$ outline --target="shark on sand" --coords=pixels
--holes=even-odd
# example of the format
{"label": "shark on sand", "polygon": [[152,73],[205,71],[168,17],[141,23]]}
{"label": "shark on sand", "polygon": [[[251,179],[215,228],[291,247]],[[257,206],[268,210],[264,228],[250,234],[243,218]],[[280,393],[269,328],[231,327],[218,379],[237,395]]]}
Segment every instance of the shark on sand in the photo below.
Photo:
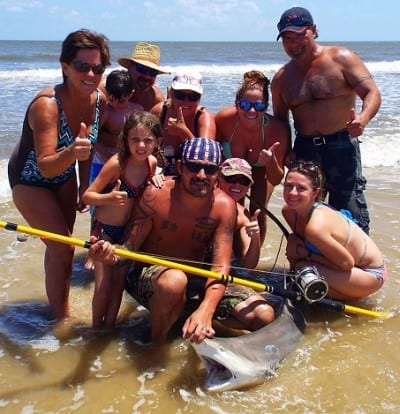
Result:
{"label": "shark on sand", "polygon": [[303,316],[296,308],[292,306],[289,300],[285,299],[280,308],[280,312],[275,320],[270,324],[254,332],[234,337],[221,337],[207,338],[199,344],[190,343],[203,363],[207,371],[205,382],[205,389],[211,392],[219,392],[244,388],[264,382],[267,377],[274,376],[277,369],[286,357],[296,349],[303,335],[305,324]]}

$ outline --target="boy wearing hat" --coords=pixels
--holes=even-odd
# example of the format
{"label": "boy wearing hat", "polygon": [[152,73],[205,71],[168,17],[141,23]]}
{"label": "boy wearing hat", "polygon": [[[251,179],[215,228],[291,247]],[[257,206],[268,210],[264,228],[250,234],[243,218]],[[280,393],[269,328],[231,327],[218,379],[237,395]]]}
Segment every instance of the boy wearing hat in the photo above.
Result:
{"label": "boy wearing hat", "polygon": [[[210,244],[213,248],[211,270],[223,274],[229,274],[232,249],[232,240],[236,217],[236,206],[234,200],[216,186],[221,160],[221,151],[219,143],[207,138],[193,138],[185,141],[182,146],[177,166],[179,177],[175,179],[168,177],[163,187],[158,189],[148,185],[133,215],[130,247],[134,250],[140,250],[149,254],[169,257],[173,260],[195,265],[203,261]],[[153,343],[161,344],[165,342],[169,330],[180,317],[189,315],[182,328],[183,337],[197,343],[215,334],[212,324],[213,317],[226,320],[229,325],[241,329],[255,330],[271,322],[274,318],[274,310],[259,294],[247,287],[224,283],[213,278],[208,279],[187,274],[180,270],[157,265],[134,263],[128,274],[126,289],[136,300],[150,311]],[[95,259],[111,263],[118,262],[118,258],[113,255],[113,247],[106,242],[100,241],[90,247],[90,253]]]}
{"label": "boy wearing hat", "polygon": [[156,78],[158,74],[167,74],[168,72],[160,66],[160,51],[159,46],[153,44],[142,42],[136,44],[131,57],[122,57],[118,59],[118,63],[129,70],[133,83],[133,93],[130,100],[143,106],[144,110],[149,111],[156,104],[163,101],[164,97],[162,92],[155,84]]}
{"label": "boy wearing hat", "polygon": [[[369,71],[357,54],[343,47],[337,46],[322,46],[316,42],[317,28],[309,11],[301,7],[293,7],[283,13],[277,26],[284,50],[290,58],[289,62],[280,68],[274,77],[271,84],[273,111],[276,116],[289,124],[289,110],[292,114],[296,136],[293,151],[297,159],[318,161],[326,176],[326,185],[329,196],[329,203],[337,209],[347,209],[351,212],[365,232],[369,233],[369,215],[364,194],[366,180],[362,173],[360,150],[358,137],[362,134],[366,126],[379,110],[381,99],[380,93]],[[356,97],[361,98],[362,104],[360,112],[356,110]]]}

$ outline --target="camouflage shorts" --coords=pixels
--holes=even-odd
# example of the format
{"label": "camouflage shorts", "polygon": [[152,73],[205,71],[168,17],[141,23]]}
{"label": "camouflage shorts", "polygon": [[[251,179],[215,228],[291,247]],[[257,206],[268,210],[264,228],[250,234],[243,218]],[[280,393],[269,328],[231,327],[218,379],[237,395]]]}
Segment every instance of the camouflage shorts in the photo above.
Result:
{"label": "camouflage shorts", "polygon": [[[155,286],[155,282],[160,275],[169,268],[163,266],[157,265],[148,266],[140,264],[135,264],[129,272],[127,278],[126,289],[131,296],[143,306],[149,308],[149,300],[154,292]],[[220,319],[227,319],[231,314],[234,308],[240,303],[246,300],[250,297],[259,294],[251,288],[228,282],[224,295],[217,308],[214,316]],[[185,311],[191,313],[196,309],[204,298],[206,278],[194,276],[190,276],[188,280],[186,291],[187,301],[185,305]]]}

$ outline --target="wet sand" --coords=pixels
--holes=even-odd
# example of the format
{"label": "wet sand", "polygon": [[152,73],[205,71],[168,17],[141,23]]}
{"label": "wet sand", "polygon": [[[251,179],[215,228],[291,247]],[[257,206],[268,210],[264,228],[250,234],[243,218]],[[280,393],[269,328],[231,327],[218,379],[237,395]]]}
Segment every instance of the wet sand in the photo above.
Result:
{"label": "wet sand", "polygon": [[[384,320],[323,310],[310,315],[308,327],[298,348],[284,363],[275,377],[249,390],[210,394],[203,388],[205,372],[191,347],[180,338],[173,340],[162,353],[139,343],[147,333],[144,314],[128,297],[124,297],[119,324],[115,331],[101,334],[90,329],[93,275],[82,267],[87,251],[77,247],[70,296],[71,313],[77,322],[71,335],[61,341],[53,335],[52,324],[44,288],[43,245],[38,238],[29,235],[24,243],[17,241],[17,233],[0,229],[0,258],[2,269],[0,276],[0,406],[3,413],[48,413],[52,412],[107,413],[156,413],[160,412],[249,413],[400,413],[400,396],[399,315]],[[367,196],[372,219],[371,234],[384,253],[388,268],[388,279],[381,291],[367,299],[357,302],[356,306],[376,310],[397,311],[399,307],[400,269],[400,183],[396,169],[366,169],[368,184]],[[269,222],[268,234],[259,268],[269,271],[279,251],[281,233],[275,224]],[[25,224],[11,202],[0,205],[1,220]],[[89,224],[88,215],[78,215],[74,237],[87,239]],[[274,193],[269,209],[284,223],[280,216],[281,192],[279,187]],[[277,261],[279,266],[285,266],[284,240]]]}

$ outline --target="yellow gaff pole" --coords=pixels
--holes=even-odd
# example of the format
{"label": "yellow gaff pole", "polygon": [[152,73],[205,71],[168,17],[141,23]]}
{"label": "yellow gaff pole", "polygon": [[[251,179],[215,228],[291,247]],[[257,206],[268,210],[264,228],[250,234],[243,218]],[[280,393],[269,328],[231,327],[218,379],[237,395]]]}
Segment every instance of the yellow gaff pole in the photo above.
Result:
{"label": "yellow gaff pole", "polygon": [[[132,260],[136,260],[144,263],[161,265],[195,275],[219,280],[225,283],[233,283],[252,288],[255,290],[272,293],[275,291],[274,287],[260,283],[239,278],[229,275],[225,275],[212,271],[159,258],[144,254],[137,253],[126,249],[115,248],[114,252],[117,256],[126,258]],[[29,227],[8,222],[0,221],[0,226],[7,230],[30,234],[46,239],[65,244],[78,246],[89,249],[92,243],[83,240]],[[384,311],[373,311],[353,306],[347,305],[335,300],[329,299],[322,299],[320,304],[333,309],[361,315],[369,316],[377,318],[387,318],[393,315]],[[286,295],[284,292],[277,292],[276,294]]]}
{"label": "yellow gaff pole", "polygon": [[[137,253],[126,249],[115,248],[114,253],[118,256],[132,260],[134,260],[149,264],[159,265],[175,269],[182,270],[183,272],[214,279],[219,280],[225,283],[234,283],[249,287],[259,291],[264,291],[272,293],[274,289],[273,287],[256,282],[238,278],[230,275],[225,275],[212,271],[159,258],[144,254]],[[29,227],[8,222],[0,221],[0,226],[8,230],[21,232],[37,236],[43,239],[46,239],[65,244],[78,246],[89,249],[92,243],[83,240]]]}

